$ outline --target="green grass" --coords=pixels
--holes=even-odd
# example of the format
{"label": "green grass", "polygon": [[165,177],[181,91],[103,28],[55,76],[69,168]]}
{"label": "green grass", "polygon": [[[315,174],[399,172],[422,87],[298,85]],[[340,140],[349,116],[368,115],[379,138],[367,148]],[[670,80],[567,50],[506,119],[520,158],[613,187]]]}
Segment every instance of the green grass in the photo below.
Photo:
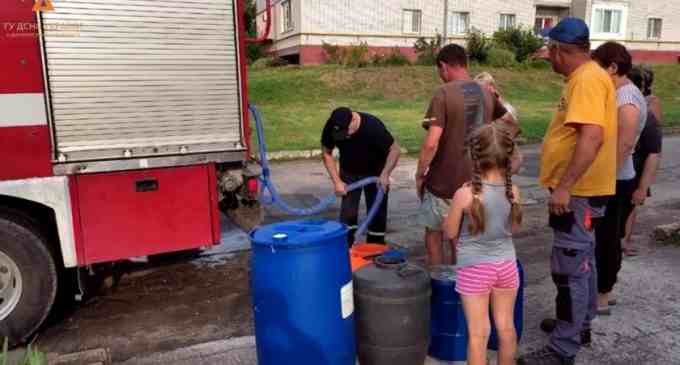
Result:
{"label": "green grass", "polygon": [[[268,146],[271,151],[312,149],[319,148],[321,130],[331,111],[337,106],[348,106],[356,110],[372,113],[382,119],[402,145],[410,151],[418,151],[424,133],[419,124],[427,109],[430,97],[440,83],[434,67],[415,66],[403,67],[373,67],[354,69],[335,66],[315,67],[291,67],[251,70],[249,76],[250,98],[258,107],[264,117]],[[532,140],[540,140],[544,134],[560,95],[563,80],[549,69],[511,70],[473,67],[472,74],[489,70],[496,78],[504,95],[518,110],[524,137]],[[665,113],[665,125],[680,126],[680,65],[654,66],[656,74],[655,92],[662,99]]]}
{"label": "green grass", "polygon": [[38,350],[33,348],[32,345],[29,344],[27,348],[23,359],[17,364],[13,364],[9,363],[9,342],[8,338],[4,338],[3,344],[2,348],[0,352],[0,365],[47,365],[48,363],[46,355]]}

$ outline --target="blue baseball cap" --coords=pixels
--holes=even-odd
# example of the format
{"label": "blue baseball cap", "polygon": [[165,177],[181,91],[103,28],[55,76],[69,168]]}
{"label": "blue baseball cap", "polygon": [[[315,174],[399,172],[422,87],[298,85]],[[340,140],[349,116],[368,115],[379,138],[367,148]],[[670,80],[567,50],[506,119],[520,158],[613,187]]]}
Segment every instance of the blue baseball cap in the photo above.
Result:
{"label": "blue baseball cap", "polygon": [[582,19],[574,17],[566,17],[551,29],[547,30],[545,36],[549,37],[552,40],[568,44],[582,45],[588,43],[590,39],[590,34],[588,26]]}

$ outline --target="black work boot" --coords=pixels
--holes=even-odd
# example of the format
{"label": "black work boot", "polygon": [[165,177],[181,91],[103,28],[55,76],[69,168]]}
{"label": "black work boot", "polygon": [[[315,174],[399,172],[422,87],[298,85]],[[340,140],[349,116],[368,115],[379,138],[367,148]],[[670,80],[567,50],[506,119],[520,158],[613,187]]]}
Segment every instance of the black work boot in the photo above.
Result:
{"label": "black work boot", "polygon": [[547,333],[552,333],[556,327],[557,325],[557,320],[552,318],[546,318],[541,322],[540,326],[541,330]]}
{"label": "black work boot", "polygon": [[523,355],[518,358],[517,364],[520,365],[575,365],[575,357],[564,357],[559,354],[548,346],[547,346],[542,349]]}
{"label": "black work boot", "polygon": [[[544,332],[549,333],[553,332],[557,325],[557,320],[552,318],[548,318],[541,321],[540,327]],[[580,339],[581,345],[586,346],[590,346],[592,343],[592,332],[590,329],[586,329],[580,332]]]}
{"label": "black work boot", "polygon": [[592,333],[591,329],[586,329],[581,331],[580,336],[581,345],[583,346],[590,347],[592,344]]}

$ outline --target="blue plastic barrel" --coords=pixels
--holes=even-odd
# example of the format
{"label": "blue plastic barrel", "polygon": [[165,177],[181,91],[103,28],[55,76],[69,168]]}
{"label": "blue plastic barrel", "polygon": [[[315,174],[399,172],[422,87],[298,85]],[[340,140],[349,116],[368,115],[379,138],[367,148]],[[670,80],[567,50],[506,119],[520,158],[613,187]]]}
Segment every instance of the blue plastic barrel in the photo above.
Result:
{"label": "blue plastic barrel", "polygon": [[[466,361],[468,337],[467,324],[460,296],[455,290],[456,282],[455,267],[439,267],[432,270],[431,328],[431,341],[429,349],[429,356],[444,361]],[[524,274],[522,265],[517,261],[520,278],[520,286],[514,310],[514,320],[518,341],[521,337],[523,329],[524,283]],[[498,340],[491,312],[490,313],[492,329],[488,345],[489,349],[498,351]]]}
{"label": "blue plastic barrel", "polygon": [[468,331],[462,304],[459,294],[455,291],[456,281],[455,268],[446,266],[433,268],[431,274],[432,297],[431,302],[431,337],[429,349],[429,355],[436,359],[444,361],[466,361],[467,356]]}
{"label": "blue plastic barrel", "polygon": [[251,279],[258,365],[293,365],[306,364],[355,365],[356,355],[352,277],[346,240],[347,228],[339,223],[331,221],[308,220],[279,223],[262,227],[251,233],[253,247]]}

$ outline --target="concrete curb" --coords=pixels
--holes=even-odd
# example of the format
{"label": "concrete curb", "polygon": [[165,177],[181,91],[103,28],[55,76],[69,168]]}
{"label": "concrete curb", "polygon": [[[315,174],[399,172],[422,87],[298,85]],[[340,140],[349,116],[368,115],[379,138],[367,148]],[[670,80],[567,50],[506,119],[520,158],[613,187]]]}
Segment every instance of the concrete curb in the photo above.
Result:
{"label": "concrete curb", "polygon": [[247,336],[204,343],[188,347],[161,353],[158,353],[135,357],[116,364],[121,365],[155,365],[204,364],[243,365],[257,363],[255,347],[255,336]]}

